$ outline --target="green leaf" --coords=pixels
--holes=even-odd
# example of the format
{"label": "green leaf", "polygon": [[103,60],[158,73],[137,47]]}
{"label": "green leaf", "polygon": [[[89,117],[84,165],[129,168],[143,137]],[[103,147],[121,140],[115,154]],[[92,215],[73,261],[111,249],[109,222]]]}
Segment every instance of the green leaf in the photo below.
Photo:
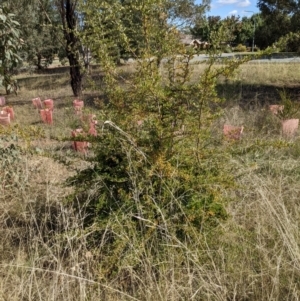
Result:
{"label": "green leaf", "polygon": [[1,14],[0,15],[0,20],[4,21],[2,22],[5,23],[7,19],[5,15]]}
{"label": "green leaf", "polygon": [[14,20],[10,21],[14,24],[19,26],[20,24],[20,23]]}

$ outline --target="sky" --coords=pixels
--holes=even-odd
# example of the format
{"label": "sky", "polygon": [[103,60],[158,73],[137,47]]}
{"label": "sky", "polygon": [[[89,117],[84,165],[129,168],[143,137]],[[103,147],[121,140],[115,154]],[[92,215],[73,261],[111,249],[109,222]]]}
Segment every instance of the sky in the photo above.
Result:
{"label": "sky", "polygon": [[[222,19],[232,15],[243,17],[245,16],[247,17],[251,17],[253,13],[258,13],[259,11],[256,5],[257,5],[257,0],[211,0],[211,8],[209,12],[208,11],[207,16],[221,16]],[[201,3],[203,1],[199,0],[195,2],[197,3]],[[246,12],[246,11],[250,11],[251,12]]]}

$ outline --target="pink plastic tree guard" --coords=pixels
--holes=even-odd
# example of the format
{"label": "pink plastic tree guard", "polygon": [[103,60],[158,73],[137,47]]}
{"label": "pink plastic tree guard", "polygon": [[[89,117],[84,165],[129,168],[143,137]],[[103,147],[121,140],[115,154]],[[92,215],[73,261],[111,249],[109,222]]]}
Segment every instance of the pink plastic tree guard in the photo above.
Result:
{"label": "pink plastic tree guard", "polygon": [[75,147],[74,147],[76,151],[82,153],[86,154],[87,153],[88,143],[89,142],[83,141],[74,141],[74,143]]}
{"label": "pink plastic tree guard", "polygon": [[40,115],[43,122],[43,123],[47,123],[47,119],[46,114],[44,109],[43,109],[41,110],[40,111]]}
{"label": "pink plastic tree guard", "polygon": [[51,110],[47,110],[46,108],[45,112],[46,110],[47,123],[52,125],[53,123],[53,111]]}
{"label": "pink plastic tree guard", "polygon": [[[86,141],[73,141],[72,145],[75,151],[77,151],[85,154],[87,151],[88,146],[88,142]],[[71,132],[73,138],[84,135],[84,133],[83,129],[79,128],[80,129],[76,129]]]}
{"label": "pink plastic tree guard", "polygon": [[90,123],[95,121],[96,119],[96,115],[94,114],[89,114],[87,115],[82,115],[81,117],[81,121],[86,124],[90,124]]}
{"label": "pink plastic tree guard", "polygon": [[83,115],[81,116],[81,120],[84,125],[89,127],[88,134],[92,135],[93,136],[97,136],[96,124],[99,122],[96,119],[96,115],[94,114],[90,114],[88,115]]}
{"label": "pink plastic tree guard", "polygon": [[223,128],[223,132],[225,137],[231,139],[235,140],[239,140],[240,139],[243,132],[244,127],[243,126],[239,127],[237,126],[227,125],[225,124]]}
{"label": "pink plastic tree guard", "polygon": [[97,131],[94,126],[91,126],[88,132],[88,134],[92,135],[93,136],[97,136]]}
{"label": "pink plastic tree guard", "polygon": [[89,134],[93,136],[97,136],[97,132],[96,127],[97,121],[93,119],[90,121],[90,127],[88,133]]}
{"label": "pink plastic tree guard", "polygon": [[42,109],[42,103],[40,98],[39,97],[37,98],[32,99],[32,102],[33,104],[36,109]]}
{"label": "pink plastic tree guard", "polygon": [[6,102],[5,99],[5,97],[4,96],[0,96],[0,106],[4,106]]}
{"label": "pink plastic tree guard", "polygon": [[4,111],[0,111],[0,124],[6,126],[10,124],[10,114]]}
{"label": "pink plastic tree guard", "polygon": [[50,109],[48,110],[53,110],[54,107],[54,103],[52,99],[47,99],[43,101],[44,103],[45,108]]}
{"label": "pink plastic tree guard", "polygon": [[284,109],[284,106],[282,105],[269,105],[269,110],[270,110],[272,114],[277,115],[279,114],[277,113],[282,113]]}
{"label": "pink plastic tree guard", "polygon": [[3,112],[4,111],[10,114],[10,120],[14,120],[15,114],[14,116],[14,111],[12,107],[7,106],[3,108]]}
{"label": "pink plastic tree guard", "polygon": [[294,136],[298,128],[299,124],[299,119],[290,119],[286,120],[283,120],[282,123],[282,131],[283,135],[291,137]]}
{"label": "pink plastic tree guard", "polygon": [[41,118],[44,123],[52,125],[53,123],[53,114],[52,110],[46,109],[42,109],[41,111],[40,109],[40,114]]}
{"label": "pink plastic tree guard", "polygon": [[82,112],[82,110],[84,106],[84,101],[76,99],[76,100],[73,101],[73,106],[75,110],[76,115],[77,114],[81,114]]}

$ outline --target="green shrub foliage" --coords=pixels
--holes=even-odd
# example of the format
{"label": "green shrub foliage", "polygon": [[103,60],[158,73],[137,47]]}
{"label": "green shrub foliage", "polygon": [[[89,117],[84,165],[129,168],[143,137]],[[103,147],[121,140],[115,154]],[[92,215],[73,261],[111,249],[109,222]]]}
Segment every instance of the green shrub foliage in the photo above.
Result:
{"label": "green shrub foliage", "polygon": [[[90,157],[90,167],[81,171],[74,177],[69,179],[69,183],[77,187],[75,203],[87,211],[86,226],[93,229],[92,246],[104,241],[103,257],[109,256],[106,268],[108,273],[120,266],[119,261],[132,256],[131,241],[125,238],[135,233],[140,239],[139,243],[156,254],[157,260],[161,260],[163,245],[167,243],[187,242],[215,227],[228,216],[224,206],[228,200],[225,191],[235,184],[226,167],[227,155],[221,149],[222,137],[211,130],[211,125],[221,113],[220,106],[222,99],[218,98],[215,89],[218,76],[229,77],[243,60],[226,60],[222,66],[216,67],[215,63],[219,57],[217,50],[211,51],[209,60],[205,62],[205,69],[200,77],[194,77],[193,72],[192,53],[180,43],[178,32],[167,23],[167,15],[162,14],[165,1],[148,1],[142,5],[134,4],[141,18],[143,31],[140,35],[139,55],[133,66],[135,70],[128,75],[114,65],[115,58],[110,51],[113,40],[108,40],[107,34],[101,36],[103,29],[103,19],[112,19],[111,10],[104,12],[86,9],[89,30],[98,34],[99,39],[90,40],[90,35],[84,37],[95,53],[105,72],[105,92],[108,102],[98,117],[101,121],[99,127],[99,136],[93,140],[94,155]],[[110,24],[110,28],[116,35],[110,36],[126,47],[126,53],[136,53],[124,30],[120,19],[114,17],[114,24]],[[220,41],[225,40],[225,30],[215,35]],[[161,247],[153,249],[153,245]],[[123,10],[123,14],[130,13]]]}
{"label": "green shrub foliage", "polygon": [[247,47],[245,45],[239,44],[234,48],[235,53],[236,52],[247,52]]}
{"label": "green shrub foliage", "polygon": [[300,33],[299,31],[297,32],[291,32],[288,34],[280,38],[276,45],[281,51],[292,52],[300,52],[300,45],[299,47],[300,39]]}

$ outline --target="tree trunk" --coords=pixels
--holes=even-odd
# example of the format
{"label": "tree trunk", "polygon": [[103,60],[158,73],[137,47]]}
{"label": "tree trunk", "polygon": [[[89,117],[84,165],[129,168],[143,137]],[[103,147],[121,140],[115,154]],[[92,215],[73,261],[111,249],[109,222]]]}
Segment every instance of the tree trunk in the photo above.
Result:
{"label": "tree trunk", "polygon": [[90,60],[90,53],[89,48],[82,45],[81,46],[81,53],[84,64],[84,67],[87,74],[89,74]]}
{"label": "tree trunk", "polygon": [[66,51],[69,62],[70,68],[71,85],[74,96],[77,97],[82,95],[82,77],[79,59],[79,39],[76,33],[76,28],[77,18],[75,8],[76,10],[77,1],[71,0],[59,0],[58,3],[62,20],[64,35],[66,42]]}
{"label": "tree trunk", "polygon": [[37,56],[37,62],[36,67],[37,65],[38,70],[42,70],[43,69],[42,62],[42,55],[38,53]]}
{"label": "tree trunk", "polygon": [[82,76],[78,59],[74,53],[68,53],[68,57],[70,66],[70,70],[71,84],[72,90],[75,97],[81,96],[82,94]]}

